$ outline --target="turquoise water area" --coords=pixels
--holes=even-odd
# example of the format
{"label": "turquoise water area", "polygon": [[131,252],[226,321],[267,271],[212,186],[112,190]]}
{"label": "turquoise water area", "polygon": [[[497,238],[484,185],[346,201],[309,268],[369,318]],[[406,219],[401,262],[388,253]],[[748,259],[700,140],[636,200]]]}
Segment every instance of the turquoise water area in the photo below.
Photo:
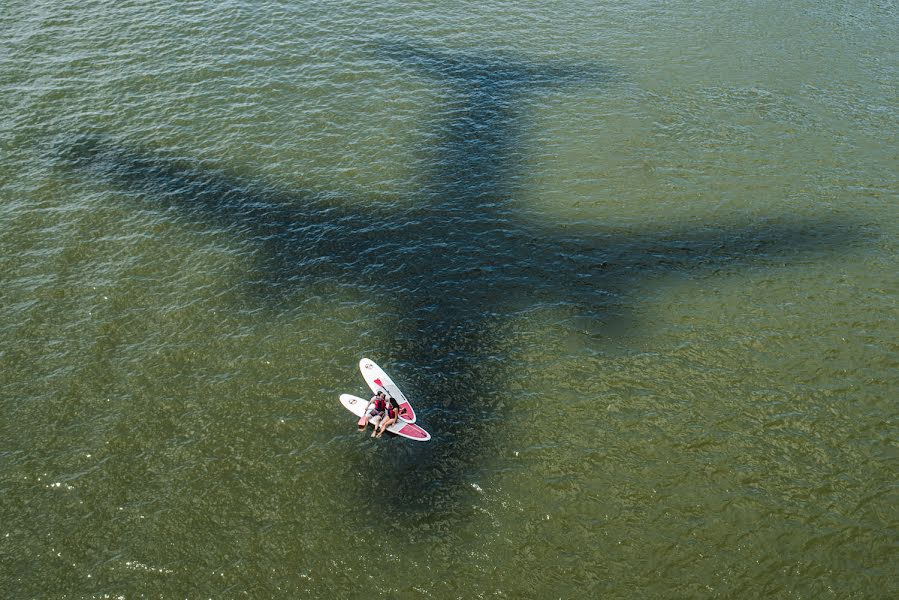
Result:
{"label": "turquoise water area", "polygon": [[[897,597],[897,192],[899,111],[896,2],[270,2],[10,2],[0,6],[0,591],[8,598],[828,598]],[[367,393],[356,365],[363,355],[374,359],[401,385],[433,439],[426,444],[360,435],[337,395]]]}

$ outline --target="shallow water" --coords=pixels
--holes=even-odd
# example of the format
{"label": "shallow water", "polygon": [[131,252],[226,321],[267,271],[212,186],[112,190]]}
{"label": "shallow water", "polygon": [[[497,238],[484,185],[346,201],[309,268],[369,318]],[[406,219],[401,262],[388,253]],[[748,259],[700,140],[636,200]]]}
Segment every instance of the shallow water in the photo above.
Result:
{"label": "shallow water", "polygon": [[[0,7],[0,183],[0,498],[0,587],[8,597],[413,597],[608,598],[713,597],[896,597],[897,189],[897,13],[895,2],[647,3],[374,2],[251,3],[13,2]],[[376,359],[401,386],[434,439],[427,444],[359,435],[336,397],[365,390],[356,366],[362,355]]]}

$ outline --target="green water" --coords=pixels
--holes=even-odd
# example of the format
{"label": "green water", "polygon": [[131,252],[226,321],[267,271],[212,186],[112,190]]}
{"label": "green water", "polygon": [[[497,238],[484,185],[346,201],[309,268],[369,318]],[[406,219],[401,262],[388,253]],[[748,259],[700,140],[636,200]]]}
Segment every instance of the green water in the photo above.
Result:
{"label": "green water", "polygon": [[[0,592],[7,598],[890,598],[899,596],[897,464],[897,197],[899,193],[899,11],[895,2],[131,2],[9,2],[0,7]],[[378,361],[401,385],[433,440],[426,444],[361,436],[337,400],[339,393],[366,393],[356,365],[363,355]]]}

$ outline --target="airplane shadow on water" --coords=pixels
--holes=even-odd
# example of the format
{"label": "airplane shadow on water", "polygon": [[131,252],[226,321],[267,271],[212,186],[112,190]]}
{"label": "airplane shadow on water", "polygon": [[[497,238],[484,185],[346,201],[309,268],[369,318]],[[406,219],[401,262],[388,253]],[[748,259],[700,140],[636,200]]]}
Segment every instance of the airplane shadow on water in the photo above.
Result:
{"label": "airplane shadow on water", "polygon": [[[371,355],[390,372],[410,397],[434,441],[382,454],[360,469],[381,469],[383,478],[359,478],[359,494],[368,506],[403,507],[408,515],[423,518],[452,513],[453,502],[471,491],[469,480],[501,420],[502,369],[492,358],[508,329],[509,315],[530,307],[563,302],[583,313],[616,319],[626,310],[619,299],[628,286],[647,272],[698,271],[769,263],[850,243],[859,236],[845,221],[778,218],[777,222],[726,224],[699,229],[646,231],[626,237],[597,229],[573,231],[524,220],[513,203],[513,180],[520,167],[522,112],[519,99],[537,90],[609,84],[616,76],[609,68],[529,64],[433,50],[398,41],[376,41],[371,46],[386,61],[444,86],[450,97],[445,120],[436,126],[434,169],[426,178],[417,207],[396,215],[380,209],[350,210],[361,204],[332,195],[272,190],[269,186],[141,149],[125,147],[106,136],[86,135],[63,147],[65,163],[177,210],[189,218],[225,226],[253,245],[258,261],[250,292],[278,302],[323,279],[348,281],[369,288],[373,296],[391,299],[402,315],[391,324],[383,352]],[[351,367],[358,357],[334,357]]]}

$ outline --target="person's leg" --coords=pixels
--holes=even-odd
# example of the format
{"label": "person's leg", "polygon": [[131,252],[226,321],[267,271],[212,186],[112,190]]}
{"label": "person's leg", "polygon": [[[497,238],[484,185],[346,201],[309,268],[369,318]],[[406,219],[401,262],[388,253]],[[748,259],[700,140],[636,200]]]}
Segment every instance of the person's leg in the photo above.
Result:
{"label": "person's leg", "polygon": [[377,437],[381,437],[384,431],[391,425],[396,422],[396,419],[385,419],[383,423],[382,423],[379,431],[377,435]]}

